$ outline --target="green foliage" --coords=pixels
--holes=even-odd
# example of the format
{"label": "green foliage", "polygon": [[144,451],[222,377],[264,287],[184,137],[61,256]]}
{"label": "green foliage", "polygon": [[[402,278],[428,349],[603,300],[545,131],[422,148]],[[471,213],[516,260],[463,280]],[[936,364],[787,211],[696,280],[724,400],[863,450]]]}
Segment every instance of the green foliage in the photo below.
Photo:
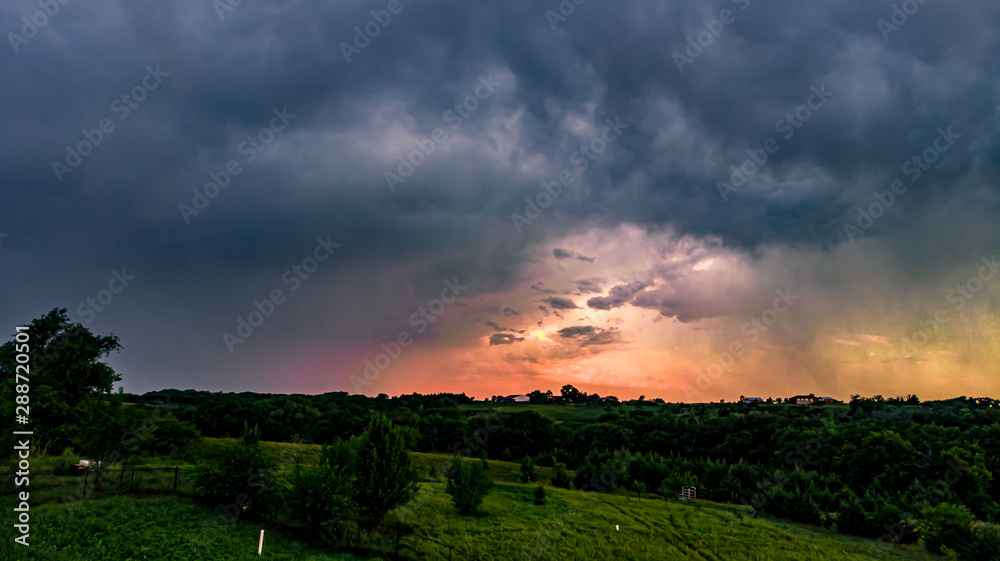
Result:
{"label": "green foliage", "polygon": [[311,466],[304,466],[300,463],[296,464],[291,474],[287,477],[288,489],[284,498],[292,519],[309,527],[313,535],[322,540],[322,527],[341,518],[351,516],[356,507],[352,499],[354,494],[354,478],[351,466],[351,456],[348,443],[337,441],[331,447],[324,446],[319,461]]}
{"label": "green foliage", "polygon": [[[235,504],[246,507],[247,515],[263,518],[273,514],[273,507],[276,506],[279,490],[275,484],[277,473],[276,463],[269,463],[265,458],[258,443],[250,438],[250,445],[240,442],[235,445],[211,451],[203,461],[198,465],[196,486],[210,504]],[[243,498],[249,498],[249,503]]]}
{"label": "green foliage", "polygon": [[536,480],[537,476],[535,468],[536,467],[533,458],[529,457],[524,457],[520,463],[520,471],[519,480],[524,483],[530,483]]}
{"label": "green foliage", "polygon": [[241,521],[234,523],[221,520],[219,510],[185,498],[169,497],[150,499],[120,497],[101,500],[89,500],[71,504],[59,503],[32,504],[31,510],[30,549],[14,544],[12,538],[0,541],[0,559],[29,559],[35,561],[154,560],[161,561],[256,561],[262,559],[277,561],[363,561],[361,557],[315,549],[271,529],[266,532],[263,547],[263,558],[257,555],[260,524]]}
{"label": "green foliage", "polygon": [[957,550],[973,540],[972,524],[975,520],[974,516],[965,505],[956,505],[948,503],[942,503],[935,506],[925,508],[922,513],[922,519],[919,525],[920,536],[928,550],[939,554],[943,553],[944,548]]}
{"label": "green foliage", "polygon": [[480,505],[493,486],[486,463],[483,459],[478,462],[464,462],[456,455],[448,472],[447,484],[445,490],[451,497],[454,505],[460,514],[465,515],[476,514]]}
{"label": "green foliage", "polygon": [[979,561],[1000,561],[1000,526],[993,524],[978,524],[973,527],[973,536],[966,543],[959,547],[959,549],[964,557]]}
{"label": "green foliage", "polygon": [[572,481],[566,469],[566,464],[553,461],[553,466],[551,476],[551,480],[552,486],[567,489],[571,486]]}
{"label": "green foliage", "polygon": [[354,464],[356,481],[355,486],[356,492],[354,498],[362,515],[380,521],[388,511],[409,501],[416,491],[417,472],[411,466],[411,459],[407,451],[406,438],[403,431],[382,414],[374,414],[363,433],[351,440],[355,458]]}
{"label": "green foliage", "polygon": [[66,308],[52,310],[47,314],[30,322],[28,332],[30,337],[27,343],[18,343],[15,337],[0,347],[0,412],[6,420],[14,418],[16,373],[24,374],[23,368],[16,372],[16,356],[26,350],[30,358],[28,375],[31,387],[29,408],[32,425],[46,428],[36,433],[34,440],[40,449],[60,450],[71,445],[88,452],[94,451],[96,442],[121,436],[106,432],[113,420],[105,401],[110,397],[114,383],[120,380],[120,376],[102,360],[122,348],[115,335],[97,336],[80,324],[69,321]]}
{"label": "green foliage", "polygon": [[535,488],[533,492],[534,496],[533,504],[537,506],[545,505],[545,491],[544,486],[540,485]]}

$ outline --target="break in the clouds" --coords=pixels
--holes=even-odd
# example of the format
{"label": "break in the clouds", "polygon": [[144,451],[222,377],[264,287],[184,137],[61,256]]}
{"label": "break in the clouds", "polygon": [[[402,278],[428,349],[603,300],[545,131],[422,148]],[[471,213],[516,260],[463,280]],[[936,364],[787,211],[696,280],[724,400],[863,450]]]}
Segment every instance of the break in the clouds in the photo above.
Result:
{"label": "break in the clouds", "polygon": [[[360,37],[381,5],[280,0],[242,3],[220,13],[212,2],[131,3],[108,0],[66,4],[43,24],[35,0],[12,0],[0,7],[4,83],[0,224],[0,323],[10,329],[59,306],[93,330],[119,334],[125,351],[112,358],[129,392],[171,387],[284,392],[356,391],[349,380],[394,342],[409,342],[365,392],[457,391],[480,396],[558,388],[565,382],[605,393],[703,399],[813,391],[845,397],[852,393],[986,394],[997,391],[999,287],[990,258],[999,253],[1000,7],[993,1],[927,2],[903,24],[893,23],[893,1],[846,3],[738,0],[585,2],[563,19],[557,2],[406,2],[374,36]],[[721,360],[726,374],[698,384],[699,376]],[[737,343],[748,351],[730,362],[724,355]],[[737,16],[722,26],[713,23],[725,9]]]}

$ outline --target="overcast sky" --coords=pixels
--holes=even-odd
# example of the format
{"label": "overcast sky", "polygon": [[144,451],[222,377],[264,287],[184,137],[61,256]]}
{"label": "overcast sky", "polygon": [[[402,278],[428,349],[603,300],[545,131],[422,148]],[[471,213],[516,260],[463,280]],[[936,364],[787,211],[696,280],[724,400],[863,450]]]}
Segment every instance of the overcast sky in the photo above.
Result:
{"label": "overcast sky", "polygon": [[474,2],[411,0],[340,2],[199,0],[158,3],[57,1],[9,0],[0,7],[3,136],[0,142],[0,324],[8,332],[58,306],[95,332],[118,334],[124,349],[111,358],[128,392],[168,388],[274,392],[463,392],[480,397],[573,385],[590,392],[694,401],[815,393],[845,398],[851,394],[996,395],[1000,378],[1000,281],[994,281],[1000,238],[1000,6],[995,1],[805,2],[791,0]]}

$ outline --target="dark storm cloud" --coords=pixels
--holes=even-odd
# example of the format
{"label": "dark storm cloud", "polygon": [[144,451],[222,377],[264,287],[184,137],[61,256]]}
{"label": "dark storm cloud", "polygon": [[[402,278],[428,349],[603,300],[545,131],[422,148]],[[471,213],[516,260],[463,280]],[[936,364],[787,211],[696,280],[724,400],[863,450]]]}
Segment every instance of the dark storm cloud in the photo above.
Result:
{"label": "dark storm cloud", "polygon": [[542,300],[555,310],[576,309],[577,307],[575,303],[571,299],[555,296]]}
{"label": "dark storm cloud", "polygon": [[518,341],[522,341],[525,339],[522,337],[517,337],[511,334],[502,334],[498,333],[496,334],[492,334],[490,337],[489,345],[500,345],[511,344]]}
{"label": "dark storm cloud", "polygon": [[504,308],[503,311],[504,316],[510,317],[511,316],[520,316],[520,313],[519,313],[511,308]]}
{"label": "dark storm cloud", "polygon": [[604,297],[595,297],[588,300],[587,305],[591,308],[601,310],[609,310],[623,305],[631,301],[635,295],[647,287],[648,283],[636,281],[631,283],[616,286],[611,289],[608,296]]}
{"label": "dark storm cloud", "polygon": [[[72,309],[106,285],[113,267],[128,267],[138,279],[90,324],[122,335],[125,351],[118,361],[136,390],[205,383],[202,373],[213,372],[212,387],[269,386],[286,350],[379,342],[408,327],[407,318],[440,294],[443,279],[458,278],[470,295],[513,288],[534,245],[586,227],[631,223],[720,238],[725,245],[751,251],[763,243],[830,248],[847,243],[843,226],[899,178],[912,188],[861,237],[879,240],[909,262],[909,277],[920,280],[963,261],[1000,235],[995,180],[1000,162],[997,3],[984,0],[927,4],[886,41],[876,23],[892,14],[889,0],[854,5],[755,1],[680,73],[673,60],[706,19],[734,3],[587,2],[553,32],[543,12],[557,3],[411,2],[347,64],[340,47],[371,19],[372,5],[294,1],[243,3],[221,20],[210,2],[124,3],[105,1],[69,4],[15,52],[9,40],[0,56],[5,81],[0,220],[4,271],[0,295],[1,324],[19,324],[58,306]],[[278,287],[289,298],[232,357],[219,337]],[[578,178],[519,235],[509,217],[565,169]],[[716,188],[770,136],[780,140],[780,151],[723,203]],[[950,126],[963,137],[913,184],[900,167],[933,143],[938,128]],[[392,193],[383,178],[439,126],[450,136]],[[310,255],[317,236],[329,236],[342,246],[292,294],[282,274]],[[617,115],[630,125],[579,174],[573,155]],[[786,140],[775,126],[809,100],[810,88],[824,85],[835,94]],[[0,7],[0,28],[17,33],[39,6],[32,0],[15,0]],[[490,77],[500,85],[453,129],[445,116]],[[96,145],[60,182],[52,168],[89,138]],[[261,144],[276,110],[295,115],[269,144]],[[200,206],[206,204],[186,225],[178,205]],[[206,184],[226,175],[216,196],[205,198]],[[165,75],[153,89],[146,75],[158,66]],[[652,296],[656,304],[682,310],[686,304]],[[570,300],[550,298],[554,309],[576,308]],[[614,293],[591,307],[620,305]],[[443,313],[459,315],[462,301]],[[225,172],[235,159],[239,174]],[[100,133],[105,118],[115,128]]]}
{"label": "dark storm cloud", "polygon": [[558,259],[564,259],[575,258],[575,259],[592,263],[595,261],[595,258],[577,254],[576,252],[569,250],[557,248],[553,250],[554,256]]}
{"label": "dark storm cloud", "polygon": [[620,333],[617,328],[613,327],[607,329],[587,325],[589,326],[574,326],[561,329],[557,332],[561,337],[569,339],[574,339],[580,342],[581,346],[600,345],[610,344],[619,341],[620,337]]}
{"label": "dark storm cloud", "polygon": [[581,294],[592,293],[598,293],[602,292],[600,284],[604,280],[596,278],[591,278],[589,279],[583,279],[574,281],[574,283]]}

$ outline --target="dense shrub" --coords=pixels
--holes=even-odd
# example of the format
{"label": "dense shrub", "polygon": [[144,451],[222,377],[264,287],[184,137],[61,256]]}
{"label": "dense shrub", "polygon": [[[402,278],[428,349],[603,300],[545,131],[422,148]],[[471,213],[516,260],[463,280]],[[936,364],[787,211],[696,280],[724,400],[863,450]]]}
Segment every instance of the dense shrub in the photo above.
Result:
{"label": "dense shrub", "polygon": [[493,484],[490,479],[487,465],[485,460],[466,462],[455,456],[449,470],[446,491],[452,498],[453,503],[458,511],[464,515],[471,515],[477,513],[478,508],[491,489]]}

